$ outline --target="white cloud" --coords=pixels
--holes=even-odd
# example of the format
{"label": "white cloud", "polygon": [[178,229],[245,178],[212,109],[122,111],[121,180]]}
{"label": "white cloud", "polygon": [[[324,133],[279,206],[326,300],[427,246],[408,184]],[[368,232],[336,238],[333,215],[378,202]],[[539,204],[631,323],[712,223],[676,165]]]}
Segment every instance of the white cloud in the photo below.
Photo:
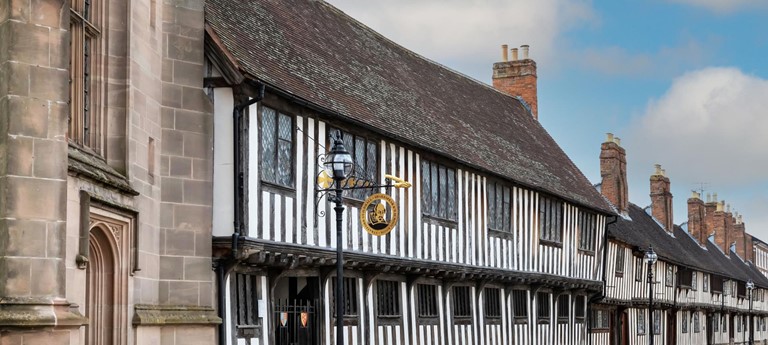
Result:
{"label": "white cloud", "polygon": [[[768,80],[746,74],[735,68],[707,68],[685,74],[674,80],[667,92],[659,98],[649,102],[643,114],[633,122],[627,142],[629,164],[637,177],[629,180],[647,181],[653,163],[661,163],[667,170],[677,197],[675,204],[682,207],[675,222],[683,222],[686,216],[684,201],[697,182],[706,182],[710,191],[717,192],[738,210],[745,210],[745,220],[748,224],[748,232],[758,231],[753,225],[758,224],[759,229],[768,225],[768,214],[754,209],[755,195],[768,195],[768,104]],[[638,192],[647,195],[648,188],[646,183]]]}
{"label": "white cloud", "polygon": [[711,183],[726,185],[751,183],[765,180],[768,169],[768,89],[768,80],[745,74],[734,68],[707,68],[686,74],[676,79],[668,91],[658,99],[650,101],[643,115],[633,127],[633,143],[643,143],[636,151],[640,157],[664,161],[665,165],[690,175],[711,175]]}
{"label": "white cloud", "polygon": [[751,8],[766,8],[766,4],[764,0],[668,0],[672,2],[680,3],[695,6],[702,7],[710,11],[721,14],[730,13],[739,10]]}
{"label": "white cloud", "polygon": [[510,48],[525,44],[531,45],[531,56],[540,64],[552,66],[556,54],[565,52],[565,47],[559,47],[560,34],[572,26],[597,21],[589,0],[543,0],[539,1],[517,0],[423,0],[419,1],[405,0],[373,1],[345,0],[327,0],[333,5],[396,42],[411,50],[455,68],[460,68],[462,72],[481,80],[490,81],[491,64],[501,60],[500,44],[509,44]]}

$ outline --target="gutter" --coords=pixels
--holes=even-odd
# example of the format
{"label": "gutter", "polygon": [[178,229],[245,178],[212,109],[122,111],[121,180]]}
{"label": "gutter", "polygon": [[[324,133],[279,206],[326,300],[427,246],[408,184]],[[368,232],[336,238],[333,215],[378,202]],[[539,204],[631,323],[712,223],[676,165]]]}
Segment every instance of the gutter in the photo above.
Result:
{"label": "gutter", "polygon": [[[587,307],[587,315],[588,333],[592,334],[592,304],[605,298],[606,281],[607,253],[608,249],[607,242],[608,239],[607,230],[608,225],[615,224],[618,220],[618,215],[613,215],[613,220],[605,224],[603,239],[604,246],[602,264],[602,275],[601,280],[603,285],[603,289],[598,293],[594,295],[588,300]],[[592,345],[592,338],[590,335],[589,338],[588,344]]]}
{"label": "gutter", "polygon": [[243,110],[252,105],[262,100],[265,94],[265,86],[263,83],[246,80],[245,83],[256,87],[258,91],[254,97],[244,102],[235,105],[233,111],[233,141],[234,145],[233,150],[234,166],[233,173],[235,194],[234,192],[234,225],[233,223],[234,231],[231,239],[230,256],[220,259],[215,266],[216,270],[218,310],[218,315],[222,321],[219,325],[219,344],[223,345],[227,344],[225,307],[226,301],[225,290],[224,290],[226,274],[238,263],[238,252],[239,242],[243,236],[244,216],[243,204],[244,198],[244,173],[242,169],[241,157],[243,152],[241,145],[241,123]]}

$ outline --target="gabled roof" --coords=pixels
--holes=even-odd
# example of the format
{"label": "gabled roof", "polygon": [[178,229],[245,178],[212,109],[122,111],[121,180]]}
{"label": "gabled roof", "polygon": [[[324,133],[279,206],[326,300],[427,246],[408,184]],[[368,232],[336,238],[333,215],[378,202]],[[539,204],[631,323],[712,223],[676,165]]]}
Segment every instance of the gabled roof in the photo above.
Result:
{"label": "gabled roof", "polygon": [[575,165],[518,100],[405,49],[323,1],[297,0],[292,1],[274,0],[206,0],[206,22],[215,47],[241,73],[333,114],[419,148],[450,158],[477,169],[501,176],[526,186],[541,190],[605,213],[612,213],[609,207]]}
{"label": "gabled roof", "polygon": [[751,278],[759,287],[768,288],[768,279],[751,264],[743,262],[735,252],[731,252],[727,258],[718,246],[709,241],[705,243],[706,249],[701,247],[688,233],[679,226],[675,226],[673,236],[666,232],[653,217],[649,215],[639,206],[630,203],[628,211],[628,219],[618,217],[616,222],[607,226],[607,231],[609,237],[633,246],[638,250],[644,251],[651,245],[661,260],[706,272],[717,274],[721,276],[746,282]]}

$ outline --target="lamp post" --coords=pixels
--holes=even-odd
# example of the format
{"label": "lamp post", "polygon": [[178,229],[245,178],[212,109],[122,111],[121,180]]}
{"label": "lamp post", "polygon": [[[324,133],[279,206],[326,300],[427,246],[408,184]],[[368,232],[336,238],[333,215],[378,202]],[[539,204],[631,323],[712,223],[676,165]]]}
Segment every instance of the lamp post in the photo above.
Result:
{"label": "lamp post", "polygon": [[332,190],[336,194],[328,199],[335,203],[337,240],[336,285],[335,289],[336,321],[336,345],[343,345],[343,317],[344,313],[343,306],[343,264],[342,217],[344,209],[342,201],[342,183],[350,175],[353,164],[351,155],[345,148],[340,134],[333,139],[333,145],[331,151],[327,154],[325,164],[326,173],[333,178],[335,188]]}
{"label": "lamp post", "polygon": [[746,287],[748,291],[749,303],[749,313],[748,317],[749,321],[749,345],[753,345],[754,344],[753,333],[753,319],[752,315],[753,301],[752,296],[755,285],[751,278],[750,278],[746,284]]}
{"label": "lamp post", "polygon": [[649,286],[649,344],[652,345],[654,344],[654,327],[653,304],[653,266],[657,260],[657,255],[653,249],[650,245],[645,254],[645,260],[648,265],[647,282]]}

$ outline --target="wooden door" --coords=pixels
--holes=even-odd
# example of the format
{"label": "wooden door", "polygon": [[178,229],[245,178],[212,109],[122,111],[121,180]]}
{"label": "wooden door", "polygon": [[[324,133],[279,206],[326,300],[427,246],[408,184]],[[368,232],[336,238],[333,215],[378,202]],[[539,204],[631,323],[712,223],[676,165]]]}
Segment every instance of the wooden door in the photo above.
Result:
{"label": "wooden door", "polygon": [[670,310],[667,314],[666,340],[666,345],[675,345],[676,343],[677,330],[676,325],[676,312]]}
{"label": "wooden door", "polygon": [[621,326],[621,345],[629,345],[629,324],[628,311],[625,309],[621,314],[621,318],[620,322]]}

